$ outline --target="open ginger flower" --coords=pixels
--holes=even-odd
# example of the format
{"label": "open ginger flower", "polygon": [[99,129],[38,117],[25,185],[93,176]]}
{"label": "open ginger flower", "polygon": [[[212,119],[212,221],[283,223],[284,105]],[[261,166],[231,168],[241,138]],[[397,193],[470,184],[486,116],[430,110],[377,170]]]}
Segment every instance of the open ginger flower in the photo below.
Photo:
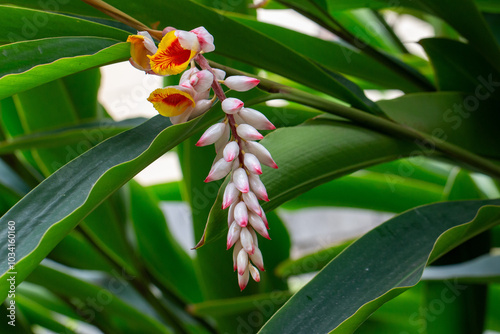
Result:
{"label": "open ginger flower", "polygon": [[154,55],[158,49],[155,44],[150,34],[146,31],[140,31],[136,35],[132,35],[128,36],[127,41],[131,43],[131,50],[130,48],[131,55],[130,62],[134,67],[138,69],[146,72],[150,74],[154,74],[155,73],[151,70],[150,61],[148,57]]}

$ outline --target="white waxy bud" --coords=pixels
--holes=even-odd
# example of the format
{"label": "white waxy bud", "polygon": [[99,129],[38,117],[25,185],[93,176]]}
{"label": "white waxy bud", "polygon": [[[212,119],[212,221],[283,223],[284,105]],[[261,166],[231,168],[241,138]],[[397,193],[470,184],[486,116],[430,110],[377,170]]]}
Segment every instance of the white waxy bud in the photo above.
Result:
{"label": "white waxy bud", "polygon": [[238,254],[242,248],[241,243],[242,242],[238,241],[234,244],[233,253],[233,270],[236,271],[237,269],[237,258]]}
{"label": "white waxy bud", "polygon": [[191,32],[197,35],[201,50],[202,51],[206,53],[214,51],[215,49],[213,36],[202,26],[198,27],[198,28],[191,30]]}
{"label": "white waxy bud", "polygon": [[230,138],[231,130],[230,131],[230,126],[227,126],[224,130],[224,131],[219,140],[215,143],[215,147],[216,153],[218,153],[223,150],[223,149],[228,142]]}
{"label": "white waxy bud", "polygon": [[240,164],[238,156],[233,162],[233,168],[232,166],[233,173],[236,169],[240,168]]}
{"label": "white waxy bud", "polygon": [[243,275],[239,275],[238,273],[238,283],[241,290],[242,292],[246,287],[247,286],[249,279],[249,271],[248,266]]}
{"label": "white waxy bud", "polygon": [[277,169],[278,167],[272,158],[270,153],[269,152],[262,144],[251,141],[247,141],[249,142],[246,142],[246,147],[249,152],[253,154],[258,158],[261,163],[272,168]]}
{"label": "white waxy bud", "polygon": [[228,162],[222,158],[217,161],[213,166],[204,182],[209,182],[221,179],[225,177],[231,170],[232,164],[231,162]]}
{"label": "white waxy bud", "polygon": [[236,98],[226,98],[221,104],[222,109],[225,113],[230,114],[234,114],[240,111],[244,104],[242,101]]}
{"label": "white waxy bud", "polygon": [[246,252],[251,255],[254,254],[256,248],[253,242],[253,239],[251,234],[247,228],[243,227],[242,229],[241,227],[240,238],[242,246],[245,251]]}
{"label": "white waxy bud", "polygon": [[225,76],[226,76],[226,72],[220,69],[213,69],[214,72],[217,80],[224,80]]}
{"label": "white waxy bud", "polygon": [[258,215],[260,216],[262,215],[262,211],[257,198],[253,192],[250,191],[247,193],[242,194],[242,198],[246,205],[248,209],[249,209],[254,212]]}
{"label": "white waxy bud", "polygon": [[233,182],[235,185],[237,189],[243,193],[247,193],[249,191],[249,187],[248,178],[246,171],[242,168],[238,168],[233,172],[232,179],[233,177]]}
{"label": "white waxy bud", "polygon": [[258,247],[258,239],[257,235],[255,231],[252,227],[248,226],[247,227],[247,228],[250,232],[252,234],[253,242],[255,247]]}
{"label": "white waxy bud", "polygon": [[200,71],[195,67],[188,70],[184,71],[182,75],[181,76],[179,83],[181,85],[187,82],[188,84],[192,76],[196,74],[196,73]]}
{"label": "white waxy bud", "polygon": [[264,264],[262,254],[259,248],[257,247],[256,246],[255,251],[253,254],[249,254],[250,256],[251,261],[256,265],[259,270],[264,271]]}
{"label": "white waxy bud", "polygon": [[277,128],[260,112],[256,110],[249,108],[242,108],[238,114],[240,118],[241,118],[247,123],[259,130],[273,130]]}
{"label": "white waxy bud", "polygon": [[248,268],[249,262],[248,254],[246,253],[244,249],[241,249],[237,256],[237,265],[238,273],[239,275],[243,275],[246,269]]}
{"label": "white waxy bud", "polygon": [[186,50],[194,50],[198,51],[200,50],[200,46],[197,35],[194,34],[194,33],[181,30],[176,30],[174,34],[177,37],[182,48]]}
{"label": "white waxy bud", "polygon": [[238,155],[239,153],[239,146],[237,142],[235,141],[230,141],[225,147],[223,153],[224,159],[229,162],[233,161]]}
{"label": "white waxy bud", "polygon": [[227,240],[227,248],[228,250],[240,239],[241,235],[241,230],[242,228],[235,222],[233,222],[230,227],[228,231]]}
{"label": "white waxy bud", "polygon": [[261,235],[265,238],[270,240],[270,237],[266,227],[262,219],[257,215],[253,213],[250,213],[249,218],[249,222],[252,227]]}
{"label": "white waxy bud", "polygon": [[227,218],[228,223],[228,227],[232,226],[231,225],[234,221],[234,209],[236,205],[236,203],[234,203],[230,205],[228,212],[228,220]]}
{"label": "white waxy bud", "polygon": [[233,182],[230,182],[226,187],[224,192],[223,199],[222,209],[224,210],[233,204],[238,198],[240,194],[240,191],[235,187]]}
{"label": "white waxy bud", "polygon": [[251,275],[255,282],[260,282],[260,274],[258,270],[254,266],[250,265],[249,266],[249,271]]}
{"label": "white waxy bud", "polygon": [[244,164],[245,166],[251,173],[259,175],[262,174],[262,171],[260,163],[257,157],[254,155],[250,153],[245,153],[244,156]]}
{"label": "white waxy bud", "polygon": [[197,92],[204,92],[210,89],[213,82],[214,78],[213,74],[209,71],[207,70],[198,71],[195,75],[191,76],[189,83]]}
{"label": "white waxy bud", "polygon": [[253,140],[258,140],[263,139],[263,137],[255,128],[250,125],[246,124],[241,124],[237,127],[236,131],[238,135],[239,136],[244,139],[252,141]]}
{"label": "white waxy bud", "polygon": [[216,123],[207,129],[196,144],[196,146],[200,147],[210,145],[216,142],[221,138],[225,131],[230,126],[226,123]]}
{"label": "white waxy bud", "polygon": [[269,229],[268,221],[264,210],[261,207],[262,213],[261,218],[266,226],[267,229]]}
{"label": "white waxy bud", "polygon": [[204,113],[212,107],[212,100],[208,99],[203,99],[198,101],[197,101],[195,106],[193,110],[189,116],[190,119],[192,119]]}
{"label": "white waxy bud", "polygon": [[235,206],[234,211],[234,218],[237,223],[242,227],[243,227],[247,226],[248,222],[248,211],[245,202],[241,201]]}
{"label": "white waxy bud", "polygon": [[250,77],[237,75],[235,76],[231,76],[227,78],[224,82],[225,85],[229,88],[236,91],[241,92],[247,91],[257,86],[260,82],[260,80]]}
{"label": "white waxy bud", "polygon": [[252,174],[251,173],[248,177],[251,190],[255,193],[258,199],[266,201],[269,201],[268,195],[265,187],[258,175]]}

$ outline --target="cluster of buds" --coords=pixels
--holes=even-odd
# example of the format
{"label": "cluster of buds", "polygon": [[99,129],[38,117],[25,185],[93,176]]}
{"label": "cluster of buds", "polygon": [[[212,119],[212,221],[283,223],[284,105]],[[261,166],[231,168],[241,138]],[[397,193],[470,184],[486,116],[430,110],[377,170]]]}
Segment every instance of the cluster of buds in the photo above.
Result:
{"label": "cluster of buds", "polygon": [[[265,238],[270,239],[268,231],[269,227],[264,210],[259,204],[259,200],[269,201],[266,189],[259,176],[262,172],[261,164],[274,168],[278,168],[268,150],[262,145],[255,141],[264,138],[257,130],[271,130],[275,129],[274,125],[261,113],[253,109],[246,108],[241,100],[234,98],[225,98],[222,102],[222,109],[226,114],[223,121],[212,126],[206,130],[196,145],[201,146],[215,144],[216,158],[205,182],[222,179],[231,173],[230,180],[225,189],[223,197],[222,209],[228,209],[228,222],[227,249],[233,248],[233,269],[238,271],[238,278],[239,286],[243,290],[248,283],[250,274],[255,281],[260,281],[260,275],[257,269],[264,270],[262,254],[258,246],[257,233]],[[250,89],[259,84],[258,80],[242,76],[232,76],[223,81],[224,85],[233,90],[242,91]]]}
{"label": "cluster of buds", "polygon": [[[262,172],[261,164],[274,168],[278,168],[267,149],[257,141],[264,137],[257,130],[272,130],[276,127],[259,111],[245,107],[243,101],[225,95],[221,83],[231,90],[240,92],[247,91],[257,86],[260,80],[244,76],[231,76],[227,78],[224,71],[212,68],[202,54],[214,50],[213,37],[202,27],[189,31],[180,31],[169,27],[164,30],[163,38],[157,48],[147,31],[129,37],[132,57],[130,61],[135,67],[152,74],[163,75],[177,74],[183,72],[178,85],[154,90],[148,99],[161,115],[169,117],[173,124],[182,123],[207,111],[218,99],[225,114],[224,119],[206,130],[196,145],[200,146],[215,145],[216,157],[205,182],[219,180],[229,175],[230,180],[224,191],[222,209],[228,209],[228,224],[227,249],[233,248],[233,269],[238,272],[238,282],[242,291],[247,285],[250,275],[256,282],[260,281],[259,269],[264,270],[263,256],[258,246],[257,234],[270,240],[268,231],[269,227],[265,213],[258,200],[269,201],[266,189],[259,176]],[[209,98],[212,89],[215,96]],[[201,69],[196,68],[196,62]],[[190,69],[186,70],[190,63]]]}

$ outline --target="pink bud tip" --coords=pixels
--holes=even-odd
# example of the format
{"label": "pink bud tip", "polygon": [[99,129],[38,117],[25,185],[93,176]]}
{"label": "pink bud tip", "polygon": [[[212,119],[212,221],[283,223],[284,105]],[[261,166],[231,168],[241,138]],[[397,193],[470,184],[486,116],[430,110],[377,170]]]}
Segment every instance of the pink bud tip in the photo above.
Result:
{"label": "pink bud tip", "polygon": [[267,194],[263,194],[262,196],[262,200],[267,201],[265,202],[269,202],[270,201]]}
{"label": "pink bud tip", "polygon": [[273,169],[278,169],[278,166],[274,161],[271,166]]}

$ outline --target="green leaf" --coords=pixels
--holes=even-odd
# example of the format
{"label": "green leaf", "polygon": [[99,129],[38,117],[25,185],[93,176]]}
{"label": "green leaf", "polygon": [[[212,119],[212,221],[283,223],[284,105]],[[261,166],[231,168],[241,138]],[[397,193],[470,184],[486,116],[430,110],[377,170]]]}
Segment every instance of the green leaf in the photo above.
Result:
{"label": "green leaf", "polygon": [[475,259],[457,264],[438,266],[431,266],[425,269],[421,280],[434,281],[458,280],[461,283],[484,284],[500,282],[500,256],[496,255],[484,255]]}
{"label": "green leaf", "polygon": [[[351,333],[376,309],[418,282],[421,278],[424,267],[466,240],[500,223],[500,200],[486,201],[447,202],[417,208],[391,219],[363,236],[338,256],[311,281],[288,301],[261,330],[260,333],[292,332],[314,332]],[[449,288],[459,292],[460,284]]]}
{"label": "green leaf", "polygon": [[306,255],[294,260],[290,259],[281,263],[276,269],[277,275],[283,278],[287,278],[291,276],[314,272],[321,270],[325,266],[334,258],[357,239],[353,239],[342,243],[338,245],[331,247]]}
{"label": "green leaf", "polygon": [[84,147],[89,147],[97,144],[104,140],[143,123],[147,119],[141,118],[134,118],[116,122],[108,119],[104,119],[99,121],[84,123],[77,125],[65,127],[61,127],[56,130],[42,132],[38,132],[22,136],[18,136],[12,139],[0,142],[0,155],[3,154],[11,153],[17,150],[21,150],[37,148],[42,148],[57,147],[62,145],[75,144],[80,144]]}
{"label": "green leaf", "polygon": [[105,25],[75,17],[43,11],[5,5],[0,5],[0,42],[7,43],[13,43],[27,40],[42,39],[52,37],[56,37],[69,36],[73,37],[80,36],[90,36],[114,39],[120,41],[125,41],[129,34],[128,32]]}
{"label": "green leaf", "polygon": [[393,212],[398,213],[412,208],[416,206],[433,203],[441,200],[442,196],[443,188],[434,184],[410,179],[395,175],[369,172],[364,171],[359,173],[341,178],[322,185],[313,189],[280,206],[285,209],[299,209],[309,207],[322,206],[349,207],[367,209],[385,212]]}
{"label": "green leaf", "polygon": [[[170,127],[169,119],[159,115],[139,126],[109,139],[86,152],[63,167],[53,174],[27,195],[0,219],[0,225],[6,226],[7,222],[16,221],[16,234],[18,242],[16,246],[16,266],[18,282],[22,281],[55,246],[59,241],[106,198],[145,167],[193,133],[214,122],[220,115],[214,110],[202,117],[184,124]],[[8,290],[7,282],[4,278],[8,275],[9,267],[6,258],[0,261],[0,269],[2,280],[0,284],[0,293],[5,295]],[[1,247],[6,252],[7,243],[4,243]]]}
{"label": "green leaf", "polygon": [[[267,189],[271,201],[262,205],[266,212],[275,208],[287,201],[315,187],[331,180],[369,166],[403,157],[415,150],[415,146],[411,143],[396,140],[372,131],[358,127],[346,122],[340,122],[325,119],[310,121],[301,126],[278,129],[264,138],[262,143],[270,152],[280,169],[275,170],[265,167],[261,178]],[[198,245],[215,240],[223,235],[227,231],[226,213],[221,210],[222,194],[219,194],[218,198],[212,209],[205,231],[204,237]]]}
{"label": "green leaf", "polygon": [[[392,118],[396,121],[457,145],[472,152],[492,158],[500,158],[498,148],[493,144],[500,140],[500,134],[493,125],[500,121],[500,115],[497,111],[497,103],[493,99],[481,100],[473,95],[450,92],[439,92],[437,93],[425,93],[409,94],[396,99],[378,102],[381,108]],[[417,141],[415,143],[422,149],[434,150],[432,143],[427,145]]]}
{"label": "green leaf", "polygon": [[241,313],[257,310],[264,313],[266,317],[269,316],[288,300],[291,294],[287,291],[279,291],[277,290],[270,293],[260,294],[236,298],[217,300],[212,300],[190,305],[189,304],[188,311],[195,315],[202,316],[209,316],[213,317],[222,316],[236,316]]}
{"label": "green leaf", "polygon": [[498,96],[498,90],[500,75],[494,67],[488,63],[484,57],[469,45],[453,40],[441,38],[422,39],[419,43],[423,46],[431,61],[436,74],[436,82],[440,90],[470,92],[475,94],[476,98],[483,100],[493,96]]}
{"label": "green leaf", "polygon": [[[123,301],[111,292],[120,288],[120,284],[128,284],[125,282],[120,282],[115,278],[113,282],[104,287],[100,287],[86,282],[60,271],[44,266],[38,266],[34,272],[29,276],[28,281],[38,284],[47,288],[51,291],[67,300],[78,310],[80,310],[80,315],[86,320],[95,323],[99,328],[104,329],[108,332],[119,333],[141,332],[156,333],[172,333],[167,327],[149,315],[142,313],[135,307]],[[88,301],[96,303],[97,307],[91,308]],[[64,285],[59,283],[64,281]]]}
{"label": "green leaf", "polygon": [[0,46],[0,51],[5,57],[0,58],[0,99],[7,97],[15,93],[21,92],[64,76],[84,70],[129,58],[130,52],[128,43],[121,43],[117,40],[98,37],[57,37],[31,41],[21,42]]}
{"label": "green leaf", "polygon": [[352,48],[333,41],[327,41],[284,28],[270,24],[237,16],[233,16],[234,19],[267,35],[291,47],[297,52],[320,64],[328,69],[367,80],[387,88],[395,88],[410,92],[421,91],[420,87],[400,76],[378,62],[358,51]]}
{"label": "green leaf", "polygon": [[156,200],[149,191],[135,182],[130,182],[130,198],[132,225],[134,229],[134,233],[137,243],[138,251],[145,265],[155,278],[171,291],[174,291],[187,302],[198,302],[202,300],[200,286],[194,270],[194,265],[193,261],[179,245],[168,229],[167,223],[163,214]]}

